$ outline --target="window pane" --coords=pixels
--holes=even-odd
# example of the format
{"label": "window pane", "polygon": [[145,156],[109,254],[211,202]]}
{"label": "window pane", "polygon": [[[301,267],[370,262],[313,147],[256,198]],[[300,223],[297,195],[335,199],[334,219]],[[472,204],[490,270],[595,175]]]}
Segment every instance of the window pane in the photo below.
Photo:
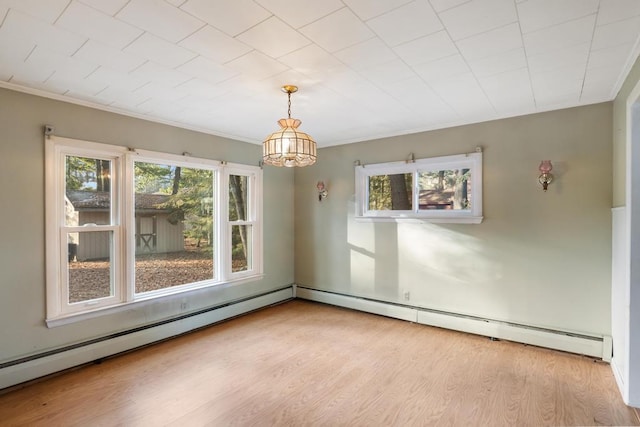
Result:
{"label": "window pane", "polygon": [[213,171],[209,170],[143,162],[135,162],[134,170],[135,200],[135,292],[140,293],[207,280],[214,279],[213,247],[214,236],[213,187]]}
{"label": "window pane", "polygon": [[250,255],[251,249],[252,225],[232,225],[232,272],[246,271],[251,269],[251,259]]}
{"label": "window pane", "polygon": [[97,231],[95,232],[67,233],[67,239],[68,245],[67,260],[69,303],[74,303],[112,296],[114,291],[111,269],[112,265],[111,257],[113,241],[113,231]]}
{"label": "window pane", "polygon": [[375,175],[369,177],[369,191],[368,210],[412,210],[412,193],[413,185],[412,180],[413,176],[410,172],[405,174],[383,175]]}
{"label": "window pane", "polygon": [[421,210],[433,209],[446,210],[466,210],[471,209],[471,175],[469,169],[450,169],[448,170],[432,171],[419,173],[419,206]]}
{"label": "window pane", "polygon": [[91,224],[106,225],[111,223],[111,176],[112,162],[108,160],[73,156],[66,156],[65,167],[65,225],[72,226]]}
{"label": "window pane", "polygon": [[247,220],[247,184],[248,176],[229,175],[229,221]]}

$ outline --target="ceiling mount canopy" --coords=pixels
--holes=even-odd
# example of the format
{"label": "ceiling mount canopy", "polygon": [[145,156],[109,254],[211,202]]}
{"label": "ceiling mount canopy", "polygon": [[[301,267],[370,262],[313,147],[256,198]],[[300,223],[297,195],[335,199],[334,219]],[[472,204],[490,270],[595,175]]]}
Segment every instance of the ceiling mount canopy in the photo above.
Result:
{"label": "ceiling mount canopy", "polygon": [[263,163],[280,167],[302,167],[311,165],[315,163],[317,156],[316,142],[307,134],[298,130],[301,121],[291,117],[291,94],[296,92],[298,88],[292,85],[284,85],[281,90],[288,95],[288,118],[279,119],[280,130],[269,135],[263,143]]}

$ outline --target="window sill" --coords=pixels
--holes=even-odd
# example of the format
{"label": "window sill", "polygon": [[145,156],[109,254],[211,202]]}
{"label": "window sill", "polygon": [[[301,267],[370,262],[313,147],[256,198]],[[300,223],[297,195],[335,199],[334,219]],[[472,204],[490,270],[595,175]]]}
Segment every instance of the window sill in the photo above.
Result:
{"label": "window sill", "polygon": [[60,316],[44,319],[48,328],[52,328],[87,320],[140,308],[161,302],[166,303],[175,300],[180,300],[195,293],[216,288],[239,285],[255,281],[263,278],[265,274],[256,274],[221,283],[183,290],[161,295],[146,298],[142,297],[136,300],[96,309],[92,311],[86,311],[79,313],[64,314]]}
{"label": "window sill", "polygon": [[429,217],[413,216],[409,217],[407,216],[389,217],[373,216],[369,217],[357,216],[355,218],[356,222],[391,222],[402,223],[406,222],[411,223],[440,223],[463,224],[478,224],[482,222],[484,217],[482,216],[447,217]]}

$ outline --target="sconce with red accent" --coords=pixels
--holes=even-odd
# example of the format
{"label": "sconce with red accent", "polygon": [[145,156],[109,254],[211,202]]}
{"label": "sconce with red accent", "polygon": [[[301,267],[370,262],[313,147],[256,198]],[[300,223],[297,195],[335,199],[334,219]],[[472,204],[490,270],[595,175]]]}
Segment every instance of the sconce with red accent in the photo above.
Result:
{"label": "sconce with red accent", "polygon": [[324,198],[326,198],[328,194],[324,181],[318,181],[316,187],[317,187],[318,195],[318,199],[320,203]]}
{"label": "sconce with red accent", "polygon": [[539,166],[539,170],[541,173],[538,178],[539,183],[543,186],[543,190],[546,192],[549,184],[553,181],[554,176],[550,172],[553,168],[550,160],[543,160]]}

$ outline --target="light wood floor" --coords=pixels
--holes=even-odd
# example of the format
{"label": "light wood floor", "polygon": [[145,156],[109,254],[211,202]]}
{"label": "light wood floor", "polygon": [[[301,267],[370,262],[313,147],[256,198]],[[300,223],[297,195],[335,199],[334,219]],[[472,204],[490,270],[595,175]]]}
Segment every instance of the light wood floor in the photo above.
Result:
{"label": "light wood floor", "polygon": [[623,404],[608,364],[585,357],[460,333],[323,305],[296,300],[77,370],[0,395],[0,425],[59,426],[195,426],[262,425],[377,426],[448,425],[525,426],[560,425],[639,425],[632,409]]}

